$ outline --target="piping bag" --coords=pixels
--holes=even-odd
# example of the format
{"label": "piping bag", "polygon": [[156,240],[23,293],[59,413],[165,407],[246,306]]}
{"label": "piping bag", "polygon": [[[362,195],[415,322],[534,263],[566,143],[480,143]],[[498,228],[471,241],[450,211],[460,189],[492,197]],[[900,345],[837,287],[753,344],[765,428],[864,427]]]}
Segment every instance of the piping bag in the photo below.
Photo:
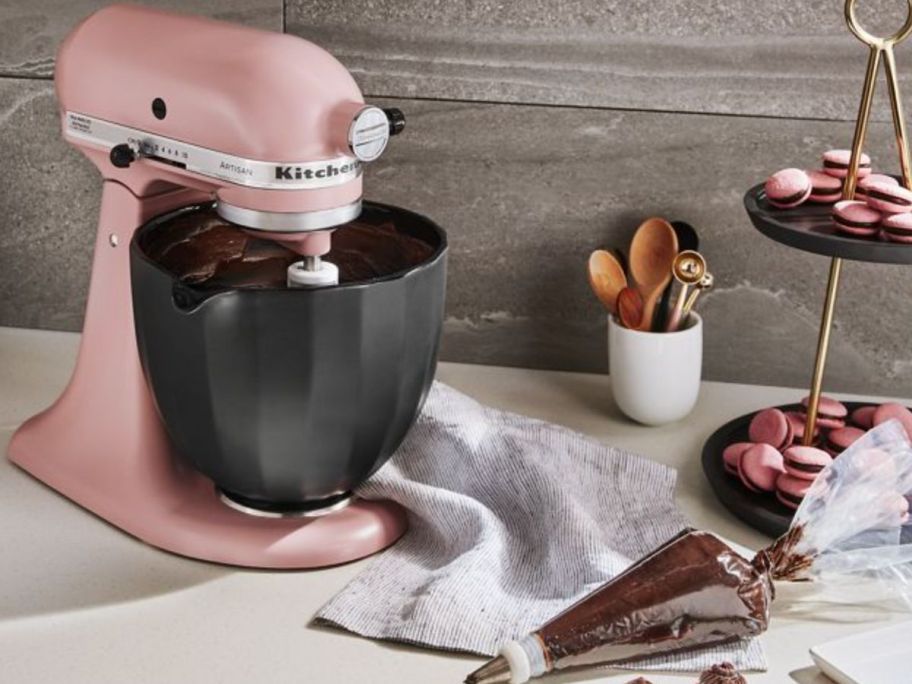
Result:
{"label": "piping bag", "polygon": [[912,607],[912,543],[904,544],[903,536],[912,537],[909,521],[909,499],[912,495],[912,446],[901,424],[894,419],[872,429],[819,473],[799,507],[786,534],[748,560],[711,533],[689,529],[682,532],[534,632],[504,645],[499,655],[468,676],[465,684],[519,684],[552,671],[570,667],[616,664],[648,657],[695,649],[759,635],[767,629],[776,581],[825,581],[843,578],[865,578],[886,583],[891,593]]}

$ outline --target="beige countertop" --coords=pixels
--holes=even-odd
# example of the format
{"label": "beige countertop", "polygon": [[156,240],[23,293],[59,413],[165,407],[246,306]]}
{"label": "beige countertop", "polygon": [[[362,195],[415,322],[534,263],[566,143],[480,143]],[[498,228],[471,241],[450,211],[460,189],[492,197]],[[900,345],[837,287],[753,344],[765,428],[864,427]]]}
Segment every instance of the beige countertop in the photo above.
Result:
{"label": "beige countertop", "polygon": [[[145,546],[61,497],[2,459],[0,473],[0,681],[25,684],[237,682],[368,682],[372,684],[458,682],[481,660],[368,640],[308,624],[319,607],[345,585],[369,560],[330,570],[302,572],[249,571],[184,559]],[[755,549],[767,540],[730,516],[714,498],[700,470],[699,455],[704,440],[720,423],[759,407],[796,400],[801,390],[704,382],[698,406],[688,420],[661,428],[638,427],[622,418],[613,404],[607,376],[464,365],[443,363],[437,378],[487,404],[558,423],[679,469],[678,503],[697,527],[708,529]],[[780,591],[771,628],[763,637],[772,669],[747,677],[750,684],[829,682],[814,668],[807,649],[814,644],[912,617],[905,613],[850,604],[839,607],[821,604],[807,585]],[[64,385],[74,362],[78,335],[0,328],[0,445],[3,449],[18,424],[53,400]],[[549,678],[548,682],[627,682],[633,675],[592,670]],[[691,684],[695,676],[650,675],[654,684]]]}

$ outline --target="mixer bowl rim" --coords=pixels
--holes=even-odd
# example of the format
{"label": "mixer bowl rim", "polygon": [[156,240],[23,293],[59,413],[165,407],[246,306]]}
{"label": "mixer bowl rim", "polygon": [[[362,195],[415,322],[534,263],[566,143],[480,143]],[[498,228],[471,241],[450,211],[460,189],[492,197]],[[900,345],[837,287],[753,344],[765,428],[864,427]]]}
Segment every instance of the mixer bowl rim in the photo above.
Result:
{"label": "mixer bowl rim", "polygon": [[239,295],[273,293],[280,296],[291,295],[300,296],[304,291],[309,293],[345,290],[354,290],[406,278],[435,266],[445,255],[448,250],[447,234],[436,222],[420,213],[394,205],[368,200],[363,201],[363,208],[378,208],[406,214],[423,222],[438,236],[439,243],[432,254],[425,260],[412,267],[374,278],[341,284],[328,288],[306,289],[291,289],[282,287],[236,288],[222,286],[202,287],[193,283],[185,283],[176,275],[148,257],[138,243],[144,234],[155,226],[184,214],[209,209],[214,209],[216,201],[197,202],[171,210],[150,219],[137,228],[130,242],[130,252],[183,287],[205,296],[206,300],[225,294]]}

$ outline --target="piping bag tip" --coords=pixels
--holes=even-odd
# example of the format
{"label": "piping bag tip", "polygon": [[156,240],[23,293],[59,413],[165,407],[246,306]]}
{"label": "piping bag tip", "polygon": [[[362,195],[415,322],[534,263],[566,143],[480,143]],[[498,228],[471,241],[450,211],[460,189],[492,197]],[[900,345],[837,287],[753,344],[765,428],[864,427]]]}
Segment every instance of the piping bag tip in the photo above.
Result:
{"label": "piping bag tip", "polygon": [[511,680],[511,669],[507,660],[502,656],[497,656],[467,676],[463,684],[508,684]]}

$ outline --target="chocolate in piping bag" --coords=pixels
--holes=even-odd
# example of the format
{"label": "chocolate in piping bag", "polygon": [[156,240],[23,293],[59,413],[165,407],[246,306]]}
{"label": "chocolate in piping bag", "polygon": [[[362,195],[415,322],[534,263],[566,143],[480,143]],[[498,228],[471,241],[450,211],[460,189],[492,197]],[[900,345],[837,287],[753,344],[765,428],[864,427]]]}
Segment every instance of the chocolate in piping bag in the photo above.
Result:
{"label": "chocolate in piping bag", "polygon": [[531,634],[505,645],[498,656],[468,676],[466,684],[518,684],[559,668],[618,664],[647,657],[697,649],[756,636],[767,630],[775,581],[827,580],[832,577],[861,576],[889,583],[892,592],[912,605],[912,544],[903,544],[904,537],[912,537],[907,501],[912,494],[912,446],[899,421],[892,420],[868,432],[820,473],[801,504],[787,533],[749,561],[711,533],[686,529]]}

